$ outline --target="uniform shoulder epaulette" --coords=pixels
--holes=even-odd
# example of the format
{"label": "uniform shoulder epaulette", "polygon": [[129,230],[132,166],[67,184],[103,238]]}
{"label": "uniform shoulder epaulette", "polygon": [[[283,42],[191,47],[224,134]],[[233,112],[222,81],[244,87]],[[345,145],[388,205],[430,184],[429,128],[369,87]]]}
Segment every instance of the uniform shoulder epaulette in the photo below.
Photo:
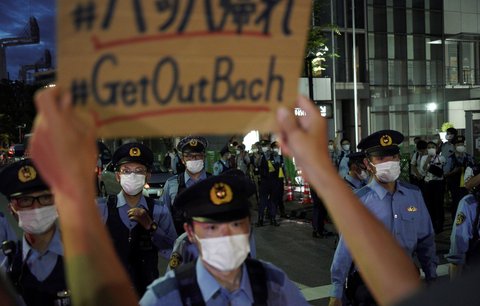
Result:
{"label": "uniform shoulder epaulette", "polygon": [[410,183],[403,181],[399,181],[399,183],[402,187],[413,190],[420,191],[419,187]]}
{"label": "uniform shoulder epaulette", "polygon": [[177,282],[175,278],[174,277],[170,277],[166,279],[164,279],[164,280],[151,285],[151,288],[157,297],[162,297],[176,290],[178,290]]}
{"label": "uniform shoulder epaulette", "polygon": [[472,204],[476,204],[477,202],[476,197],[471,194],[467,195],[464,199],[465,203],[470,205]]}
{"label": "uniform shoulder epaulette", "polygon": [[365,195],[371,191],[372,189],[368,186],[363,186],[363,187],[354,191],[355,195],[360,198],[361,197]]}

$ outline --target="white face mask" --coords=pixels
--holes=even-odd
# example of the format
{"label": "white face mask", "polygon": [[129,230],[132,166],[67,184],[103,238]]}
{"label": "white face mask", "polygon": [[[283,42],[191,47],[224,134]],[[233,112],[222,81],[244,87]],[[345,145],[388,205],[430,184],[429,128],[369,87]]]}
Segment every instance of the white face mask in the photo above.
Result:
{"label": "white face mask", "polygon": [[242,152],[240,150],[236,150],[236,154],[238,155]]}
{"label": "white face mask", "polygon": [[204,165],[204,161],[202,160],[194,160],[190,161],[186,161],[186,167],[189,172],[193,174],[199,173],[203,169]]}
{"label": "white face mask", "polygon": [[58,217],[58,215],[55,205],[48,206],[34,209],[26,210],[22,210],[16,211],[19,219],[19,227],[23,229],[25,232],[33,234],[40,234],[46,232],[54,223]]}
{"label": "white face mask", "polygon": [[251,149],[252,153],[257,153],[258,151],[258,149],[252,149],[252,151]]}
{"label": "white face mask", "polygon": [[466,150],[465,146],[461,145],[463,146],[458,146],[456,147],[456,151],[460,153],[464,153]]}
{"label": "white face mask", "polygon": [[358,175],[359,177],[362,181],[366,181],[369,177],[368,171],[367,173],[365,170],[361,170],[360,174]]}
{"label": "white face mask", "polygon": [[447,134],[445,137],[446,140],[452,140],[454,136],[453,134]]}
{"label": "white face mask", "polygon": [[273,149],[274,154],[275,153],[279,153],[279,149],[278,148],[274,148],[276,149]]}
{"label": "white face mask", "polygon": [[393,182],[397,180],[400,174],[401,170],[399,161],[389,161],[381,163],[374,165],[374,166],[376,170],[376,175],[380,182],[384,183],[388,183]]}
{"label": "white face mask", "polygon": [[195,236],[201,247],[201,256],[204,261],[215,268],[221,271],[231,271],[239,267],[246,259],[250,251],[249,234],[242,234],[238,235],[234,235],[211,238],[200,239],[195,234]]}
{"label": "white face mask", "polygon": [[142,191],[145,184],[145,180],[146,176],[142,174],[138,174],[132,173],[130,174],[121,174],[120,177],[120,184],[125,193],[132,196],[137,195]]}
{"label": "white face mask", "polygon": [[436,154],[436,149],[434,148],[429,148],[428,150],[427,148],[428,155],[433,156],[437,155]]}
{"label": "white face mask", "polygon": [[264,153],[268,151],[268,147],[262,147],[262,150]]}
{"label": "white face mask", "polygon": [[334,149],[333,145],[328,145],[328,149],[329,151],[333,151]]}
{"label": "white face mask", "polygon": [[348,151],[350,150],[350,144],[344,144],[346,145],[342,145],[343,150]]}

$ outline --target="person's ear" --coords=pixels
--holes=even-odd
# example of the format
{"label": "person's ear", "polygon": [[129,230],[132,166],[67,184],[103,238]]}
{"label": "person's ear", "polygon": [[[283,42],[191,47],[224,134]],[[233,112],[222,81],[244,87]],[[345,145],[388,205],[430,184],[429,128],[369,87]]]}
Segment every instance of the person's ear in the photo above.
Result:
{"label": "person's ear", "polygon": [[194,243],[196,241],[194,233],[193,228],[192,226],[185,222],[183,226],[188,238],[191,243]]}
{"label": "person's ear", "polygon": [[117,170],[115,173],[115,177],[117,182],[120,182],[120,174]]}

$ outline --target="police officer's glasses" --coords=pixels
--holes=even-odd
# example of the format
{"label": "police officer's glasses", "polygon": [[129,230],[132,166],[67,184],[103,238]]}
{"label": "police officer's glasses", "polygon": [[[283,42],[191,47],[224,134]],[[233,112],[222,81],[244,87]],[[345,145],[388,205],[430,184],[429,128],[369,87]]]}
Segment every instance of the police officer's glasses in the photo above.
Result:
{"label": "police officer's glasses", "polygon": [[23,208],[27,208],[32,206],[35,200],[42,206],[49,206],[54,204],[54,198],[53,194],[43,194],[45,195],[35,196],[23,196],[15,198],[17,206]]}
{"label": "police officer's glasses", "polygon": [[203,153],[184,153],[183,156],[185,160],[199,160],[204,159],[205,154]]}
{"label": "police officer's glasses", "polygon": [[145,175],[147,172],[148,171],[144,168],[139,168],[133,169],[123,168],[122,170],[121,168],[119,172],[122,174],[128,175],[133,173],[134,174],[141,175]]}

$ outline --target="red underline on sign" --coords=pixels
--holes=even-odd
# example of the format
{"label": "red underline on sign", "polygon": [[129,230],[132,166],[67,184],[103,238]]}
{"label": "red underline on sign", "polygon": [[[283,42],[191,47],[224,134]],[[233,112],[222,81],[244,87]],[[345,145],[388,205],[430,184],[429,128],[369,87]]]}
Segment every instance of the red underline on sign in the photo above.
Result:
{"label": "red underline on sign", "polygon": [[130,45],[156,41],[179,39],[198,37],[226,36],[239,36],[246,37],[244,36],[263,38],[270,38],[271,35],[256,31],[242,31],[240,34],[235,31],[207,32],[209,31],[199,31],[195,32],[183,33],[159,34],[125,38],[107,41],[101,41],[94,34],[91,39],[93,44],[96,51],[104,49],[112,48],[124,45]]}
{"label": "red underline on sign", "polygon": [[92,112],[95,119],[96,126],[99,127],[115,123],[137,120],[149,117],[159,117],[167,115],[178,114],[198,113],[202,113],[235,112],[245,112],[249,113],[256,112],[269,112],[271,111],[270,107],[266,106],[211,106],[213,107],[190,108],[171,108],[166,110],[162,110],[143,112],[125,115],[114,116],[106,119],[100,119],[97,112]]}

